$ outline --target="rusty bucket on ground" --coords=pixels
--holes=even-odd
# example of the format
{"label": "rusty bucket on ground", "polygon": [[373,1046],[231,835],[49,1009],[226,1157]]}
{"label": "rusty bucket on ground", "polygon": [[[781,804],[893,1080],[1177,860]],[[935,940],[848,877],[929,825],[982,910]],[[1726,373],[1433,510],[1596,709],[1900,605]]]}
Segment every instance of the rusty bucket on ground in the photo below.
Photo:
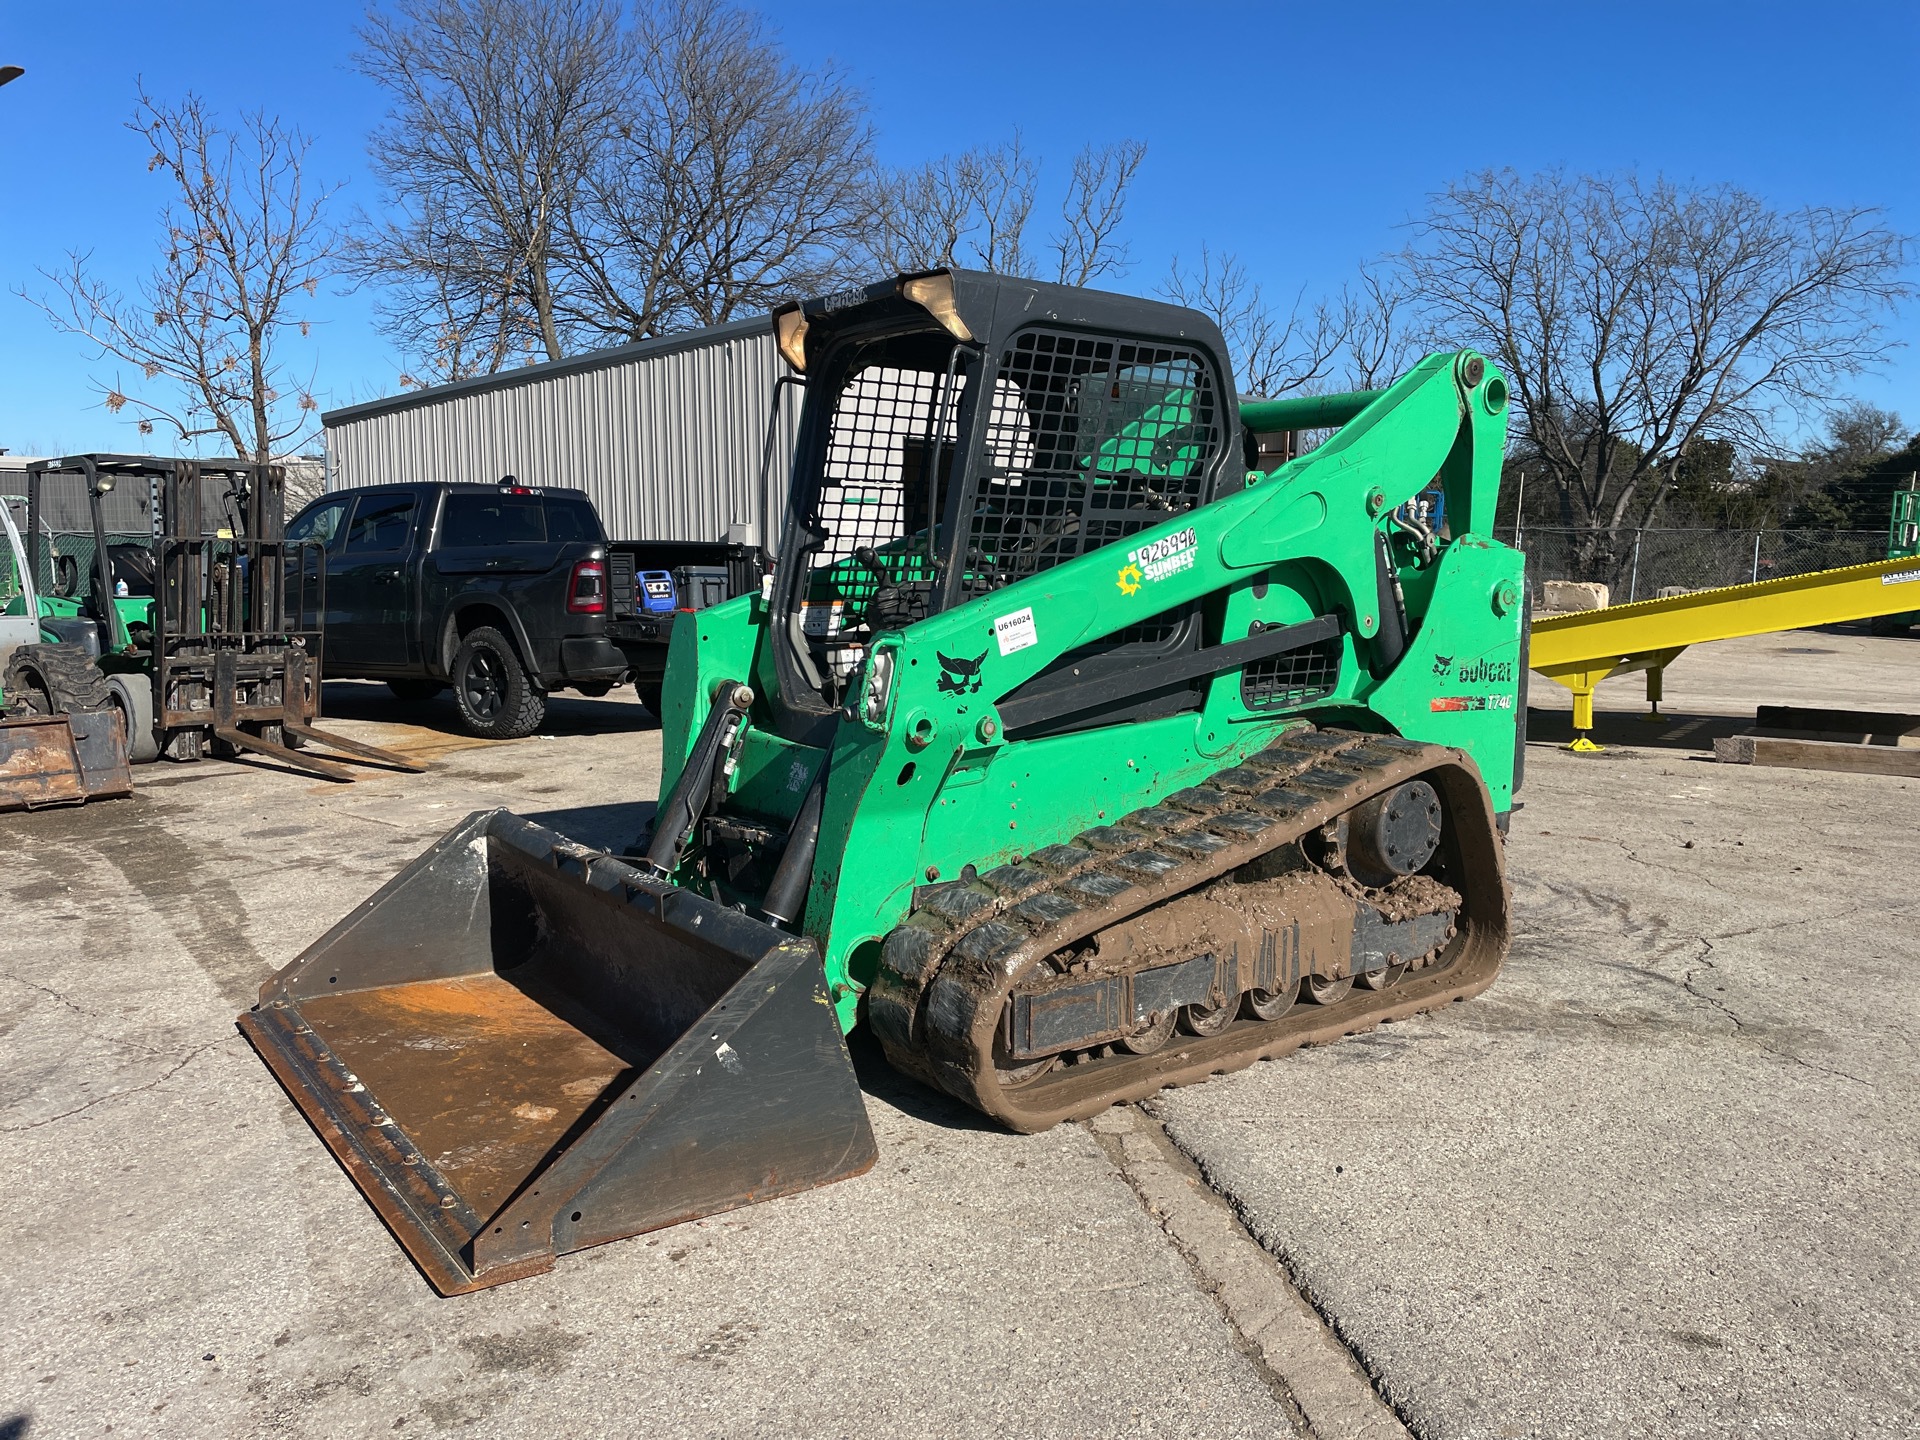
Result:
{"label": "rusty bucket on ground", "polygon": [[133,789],[124,721],[118,708],[65,714],[25,714],[0,719],[0,811],[79,803],[92,799],[132,795]]}
{"label": "rusty bucket on ground", "polygon": [[562,1253],[848,1178],[871,1168],[876,1147],[814,946],[500,810],[470,816],[265,985],[258,1005],[238,1019],[245,1034],[432,1284],[447,1295],[547,1271]]}

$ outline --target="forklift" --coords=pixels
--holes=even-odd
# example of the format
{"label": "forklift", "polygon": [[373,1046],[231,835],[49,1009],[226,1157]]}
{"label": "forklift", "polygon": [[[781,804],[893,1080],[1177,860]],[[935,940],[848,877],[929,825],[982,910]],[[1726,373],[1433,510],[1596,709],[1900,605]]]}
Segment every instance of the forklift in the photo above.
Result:
{"label": "forklift", "polygon": [[[47,716],[119,710],[131,763],[258,754],[330,781],[355,779],[345,761],[416,772],[424,767],[399,755],[316,729],[324,638],[326,567],[321,544],[285,540],[283,467],[249,462],[88,454],[29,465],[25,561],[41,640],[15,646],[7,657],[0,692],[8,709]],[[26,590],[8,608],[24,606]]]}

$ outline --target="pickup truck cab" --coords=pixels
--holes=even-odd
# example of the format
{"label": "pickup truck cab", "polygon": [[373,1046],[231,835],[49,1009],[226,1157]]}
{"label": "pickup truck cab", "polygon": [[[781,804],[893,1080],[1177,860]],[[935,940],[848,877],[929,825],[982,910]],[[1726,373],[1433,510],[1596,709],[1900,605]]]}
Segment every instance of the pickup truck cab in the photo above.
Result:
{"label": "pickup truck cab", "polygon": [[327,571],[322,671],[327,678],[383,679],[401,699],[422,700],[450,687],[465,728],[493,739],[531,734],[544,718],[547,692],[567,687],[591,696],[604,695],[631,674],[628,658],[608,635],[607,539],[590,499],[579,489],[521,486],[510,479],[498,485],[413,482],[334,492],[311,503],[286,526],[288,541],[319,541],[325,546]]}

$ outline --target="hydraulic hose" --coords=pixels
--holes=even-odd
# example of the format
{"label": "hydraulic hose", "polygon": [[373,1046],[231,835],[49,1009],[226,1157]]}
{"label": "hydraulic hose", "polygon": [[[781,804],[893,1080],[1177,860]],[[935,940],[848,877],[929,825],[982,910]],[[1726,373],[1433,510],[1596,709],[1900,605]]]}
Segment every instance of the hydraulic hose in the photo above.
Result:
{"label": "hydraulic hose", "polygon": [[829,762],[823,759],[820,769],[806,795],[789,831],[787,843],[761,907],[763,916],[781,926],[791,926],[803,911],[818,843]]}
{"label": "hydraulic hose", "polygon": [[1385,533],[1376,531],[1376,597],[1378,625],[1373,641],[1370,673],[1376,681],[1384,680],[1397,665],[1407,648],[1406,621],[1403,596],[1392,561],[1389,541]]}
{"label": "hydraulic hose", "polygon": [[729,750],[745,714],[754,699],[751,687],[727,680],[716,687],[712,709],[669,797],[656,814],[653,835],[642,865],[664,879],[678,866],[681,854],[710,803],[714,777],[721,760]]}

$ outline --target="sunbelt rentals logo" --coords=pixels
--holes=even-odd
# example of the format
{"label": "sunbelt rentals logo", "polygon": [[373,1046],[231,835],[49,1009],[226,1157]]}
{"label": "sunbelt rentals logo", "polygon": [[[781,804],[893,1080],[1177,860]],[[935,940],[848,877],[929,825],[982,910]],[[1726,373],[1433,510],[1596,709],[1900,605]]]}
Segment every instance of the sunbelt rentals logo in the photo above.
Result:
{"label": "sunbelt rentals logo", "polygon": [[1133,596],[1147,583],[1156,582],[1193,568],[1197,554],[1196,529],[1190,528],[1139,547],[1129,552],[1125,563],[1118,571],[1117,586],[1124,595]]}

